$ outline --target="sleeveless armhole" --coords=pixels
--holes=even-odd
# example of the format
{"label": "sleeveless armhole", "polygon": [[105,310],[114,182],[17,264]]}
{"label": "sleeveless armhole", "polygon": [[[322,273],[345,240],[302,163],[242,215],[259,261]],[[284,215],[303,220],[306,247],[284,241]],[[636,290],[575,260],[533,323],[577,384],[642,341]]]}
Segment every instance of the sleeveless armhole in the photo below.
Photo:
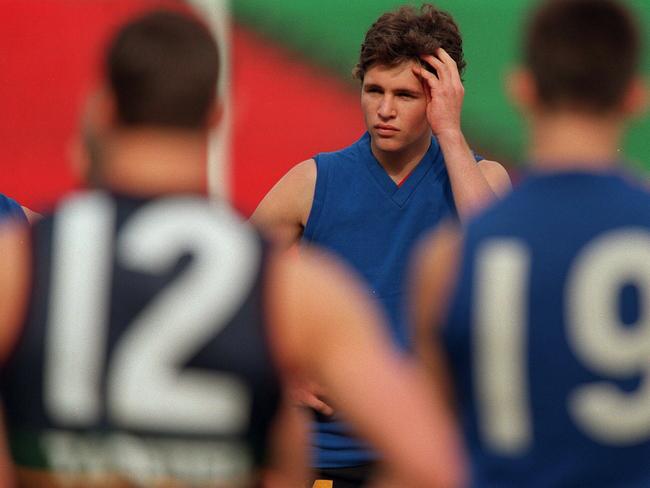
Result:
{"label": "sleeveless armhole", "polygon": [[328,165],[322,160],[323,155],[319,154],[314,157],[317,173],[313,200],[312,205],[303,234],[303,239],[309,241],[313,240],[318,228],[318,224],[323,210],[327,186],[327,177]]}

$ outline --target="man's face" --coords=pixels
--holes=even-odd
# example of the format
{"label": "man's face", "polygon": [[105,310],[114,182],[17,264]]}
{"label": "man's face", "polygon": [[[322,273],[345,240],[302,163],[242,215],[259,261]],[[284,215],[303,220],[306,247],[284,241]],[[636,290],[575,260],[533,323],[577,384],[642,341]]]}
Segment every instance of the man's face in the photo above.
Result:
{"label": "man's face", "polygon": [[389,67],[382,65],[373,65],[365,74],[362,86],[361,103],[366,125],[372,139],[372,144],[377,149],[388,152],[398,152],[406,150],[430,137],[430,128],[426,114],[427,101],[421,82],[413,72],[411,68],[415,65],[415,61],[408,61],[393,67]]}

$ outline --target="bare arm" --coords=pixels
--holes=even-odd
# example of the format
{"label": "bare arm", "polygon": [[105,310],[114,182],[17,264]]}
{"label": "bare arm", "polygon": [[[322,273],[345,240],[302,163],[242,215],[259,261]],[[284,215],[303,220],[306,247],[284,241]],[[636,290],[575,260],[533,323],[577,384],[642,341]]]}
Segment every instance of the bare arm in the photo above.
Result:
{"label": "bare arm", "polygon": [[427,116],[433,133],[437,138],[443,153],[460,219],[465,220],[483,208],[497,197],[508,191],[510,187],[510,179],[505,169],[498,162],[483,160],[477,164],[461,130],[461,112],[464,93],[464,88],[455,62],[443,49],[439,49],[436,56],[422,55],[422,59],[435,68],[437,76],[419,66],[412,69],[422,81],[427,100]]}
{"label": "bare arm", "polygon": [[303,488],[309,479],[308,460],[308,419],[302,410],[295,407],[285,398],[272,428],[271,451],[271,457],[268,470],[265,475],[263,487],[271,488]]}
{"label": "bare arm", "polygon": [[510,179],[507,172],[503,166],[496,161],[482,160],[477,164],[472,153],[467,144],[462,133],[450,134],[438,138],[444,157],[451,184],[455,204],[461,221],[465,221],[470,218],[488,205],[498,197],[502,196],[510,190],[511,186]]}
{"label": "bare arm", "polygon": [[426,370],[430,386],[435,398],[439,403],[438,408],[443,412],[442,417],[446,419],[455,435],[459,438],[458,423],[455,417],[455,401],[451,376],[444,349],[440,341],[439,328],[442,324],[456,281],[462,242],[459,231],[450,225],[444,225],[420,245],[413,261],[413,279],[411,283],[412,309],[412,323],[414,327],[414,338],[416,355]]}
{"label": "bare arm", "polygon": [[314,159],[309,159],[298,164],[285,174],[267,194],[260,203],[251,217],[252,222],[275,240],[281,247],[289,247],[298,242],[306,225],[312,205],[314,194],[317,174],[316,165]]}
{"label": "bare arm", "polygon": [[276,311],[278,347],[286,361],[296,370],[324,386],[330,399],[361,436],[370,441],[383,457],[387,468],[397,476],[401,487],[423,487],[456,486],[462,482],[462,465],[458,439],[445,410],[440,408],[442,403],[431,396],[423,375],[414,365],[396,353],[384,333],[384,325],[378,313],[356,280],[331,259],[306,253],[302,257],[279,265],[277,272],[280,286],[275,288],[273,303]]}
{"label": "bare arm", "polygon": [[24,315],[28,293],[29,280],[28,265],[29,267],[28,234],[27,230],[22,224],[8,223],[0,226],[0,291],[0,350],[0,365],[2,364],[13,346],[15,340]]}
{"label": "bare arm", "polygon": [[451,409],[453,398],[450,376],[442,347],[438,338],[438,329],[442,322],[450,300],[457,273],[461,242],[459,232],[449,224],[442,226],[419,246],[412,263],[412,273],[411,290],[412,304],[411,315],[414,328],[414,338],[416,354],[428,372],[437,397],[444,398]]}
{"label": "bare arm", "polygon": [[[27,244],[27,231],[20,224],[10,223],[0,226],[0,290],[3,290],[0,294],[0,368],[5,361],[16,340],[25,310],[28,293],[29,282],[28,278],[29,254]],[[14,481],[13,465],[9,454],[4,423],[4,417],[0,408],[0,486],[7,487],[15,486]]]}

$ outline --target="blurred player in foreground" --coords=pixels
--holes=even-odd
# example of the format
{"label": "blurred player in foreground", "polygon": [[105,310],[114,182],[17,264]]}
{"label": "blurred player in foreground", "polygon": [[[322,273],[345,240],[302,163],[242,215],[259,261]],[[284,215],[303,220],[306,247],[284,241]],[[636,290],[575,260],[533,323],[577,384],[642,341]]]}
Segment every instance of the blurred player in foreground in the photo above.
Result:
{"label": "blurred player in foreground", "polygon": [[[354,75],[361,83],[361,106],[368,132],[349,147],[330,153],[322,153],[293,167],[265,197],[253,215],[253,220],[292,244],[299,240],[325,247],[341,257],[361,274],[390,319],[390,330],[396,342],[406,348],[409,341],[403,308],[407,263],[415,241],[449,214],[456,214],[463,220],[510,187],[509,177],[501,164],[474,156],[461,131],[460,119],[464,93],[461,77],[465,65],[462,42],[458,27],[451,15],[426,3],[419,9],[409,6],[382,15],[366,33]],[[321,391],[304,391],[303,402],[319,412],[315,438],[316,466],[322,479],[334,481],[334,488],[361,486],[371,471],[376,455],[352,438],[344,424],[340,423],[327,404],[328,392]]]}
{"label": "blurred player in foreground", "polygon": [[[68,198],[55,214],[39,222],[31,233],[15,226],[0,232],[0,356],[2,360],[2,394],[11,454],[20,486],[251,486],[263,479],[262,472],[283,451],[271,449],[278,444],[305,448],[293,437],[272,443],[272,431],[284,438],[294,430],[279,424],[282,378],[288,374],[304,375],[327,386],[340,409],[360,433],[384,454],[388,469],[400,486],[448,486],[458,483],[460,463],[453,438],[438,427],[421,376],[390,349],[388,341],[380,334],[379,318],[354,280],[331,259],[310,254],[297,259],[276,256],[249,226],[238,219],[223,202],[214,205],[201,196],[205,187],[205,158],[208,130],[219,122],[220,103],[215,93],[219,68],[217,45],[202,24],[179,13],[153,12],[139,18],[122,28],[108,50],[106,86],[90,101],[84,125],[89,165],[83,173],[96,189]],[[290,467],[270,478],[280,487],[304,486],[304,455],[299,452],[278,466]],[[444,448],[446,454],[431,462],[434,453]]]}
{"label": "blurred player in foreground", "polygon": [[[552,0],[541,3],[527,26],[523,68],[511,77],[509,89],[529,125],[531,140],[529,152],[532,175],[510,195],[470,222],[462,235],[450,228],[442,229],[424,249],[414,270],[420,273],[416,285],[418,344],[434,375],[437,389],[453,395],[470,457],[472,486],[639,486],[650,486],[650,195],[621,171],[619,148],[626,123],[645,108],[646,87],[639,75],[641,36],[632,13],[615,0]],[[435,335],[431,328],[439,323],[445,326]]]}

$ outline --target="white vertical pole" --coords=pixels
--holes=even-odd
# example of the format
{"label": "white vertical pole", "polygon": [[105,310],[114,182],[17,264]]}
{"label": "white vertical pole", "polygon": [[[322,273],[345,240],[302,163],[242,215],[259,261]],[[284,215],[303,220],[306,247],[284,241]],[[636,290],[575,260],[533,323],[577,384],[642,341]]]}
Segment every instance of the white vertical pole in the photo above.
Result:
{"label": "white vertical pole", "polygon": [[223,118],[219,126],[210,136],[207,162],[208,188],[210,195],[214,198],[221,198],[228,199],[230,195],[231,139],[231,66],[230,62],[231,56],[230,42],[231,38],[230,27],[230,0],[189,0],[191,4],[201,13],[214,32],[220,47],[221,63],[221,70],[219,84],[219,93],[224,106]]}

